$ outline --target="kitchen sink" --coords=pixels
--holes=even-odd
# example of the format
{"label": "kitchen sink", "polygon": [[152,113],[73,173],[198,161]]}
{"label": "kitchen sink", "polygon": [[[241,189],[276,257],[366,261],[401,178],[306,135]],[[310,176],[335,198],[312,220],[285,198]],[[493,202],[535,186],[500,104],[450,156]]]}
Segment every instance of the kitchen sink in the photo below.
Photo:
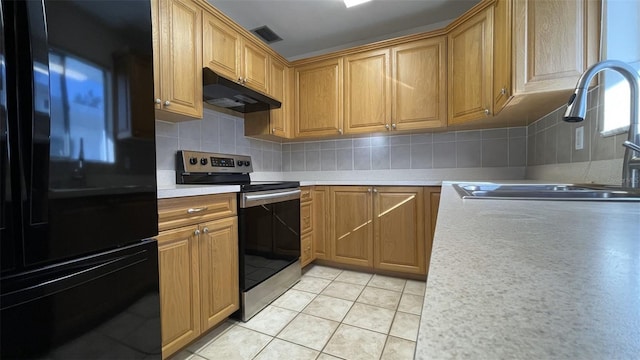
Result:
{"label": "kitchen sink", "polygon": [[594,201],[631,201],[640,202],[640,189],[635,189],[623,188],[619,186],[590,184],[452,184],[462,199],[503,199],[526,200],[571,200]]}

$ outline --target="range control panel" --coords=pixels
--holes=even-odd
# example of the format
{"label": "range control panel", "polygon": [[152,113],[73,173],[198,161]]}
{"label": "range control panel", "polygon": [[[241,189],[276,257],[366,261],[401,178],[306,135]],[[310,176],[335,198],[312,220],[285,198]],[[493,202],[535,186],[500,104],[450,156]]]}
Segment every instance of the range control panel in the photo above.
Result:
{"label": "range control panel", "polygon": [[252,172],[252,165],[250,156],[229,154],[212,153],[195,151],[179,150],[176,156],[176,173],[248,173]]}

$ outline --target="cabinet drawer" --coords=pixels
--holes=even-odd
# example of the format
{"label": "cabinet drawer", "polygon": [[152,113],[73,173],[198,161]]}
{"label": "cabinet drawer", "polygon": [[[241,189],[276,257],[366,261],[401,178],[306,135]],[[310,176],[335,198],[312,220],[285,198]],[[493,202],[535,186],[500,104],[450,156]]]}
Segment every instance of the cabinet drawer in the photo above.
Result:
{"label": "cabinet drawer", "polygon": [[222,194],[162,199],[158,200],[158,211],[159,231],[180,227],[237,215],[236,204],[236,193],[230,193],[228,194]]}
{"label": "cabinet drawer", "polygon": [[303,267],[310,263],[313,259],[312,237],[312,233],[308,233],[308,234],[301,236],[301,266]]}
{"label": "cabinet drawer", "polygon": [[313,192],[311,191],[311,187],[303,187],[299,190],[301,190],[300,198],[300,202],[304,202],[311,201],[313,196]]}
{"label": "cabinet drawer", "polygon": [[312,230],[312,223],[313,225],[312,216],[312,204],[313,203],[310,202],[301,204],[300,209],[300,228],[301,234],[307,233]]}

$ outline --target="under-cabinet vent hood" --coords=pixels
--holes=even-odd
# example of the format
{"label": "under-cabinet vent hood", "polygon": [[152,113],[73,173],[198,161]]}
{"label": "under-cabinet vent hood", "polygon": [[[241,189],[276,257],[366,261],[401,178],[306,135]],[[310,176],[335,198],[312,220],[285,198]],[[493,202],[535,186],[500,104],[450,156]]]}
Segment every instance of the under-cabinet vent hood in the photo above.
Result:
{"label": "under-cabinet vent hood", "polygon": [[281,107],[281,102],[246,87],[236,82],[223,77],[217,74],[210,69],[205,67],[203,70],[203,97],[205,102],[212,105],[217,106],[244,113],[246,113],[276,109]]}

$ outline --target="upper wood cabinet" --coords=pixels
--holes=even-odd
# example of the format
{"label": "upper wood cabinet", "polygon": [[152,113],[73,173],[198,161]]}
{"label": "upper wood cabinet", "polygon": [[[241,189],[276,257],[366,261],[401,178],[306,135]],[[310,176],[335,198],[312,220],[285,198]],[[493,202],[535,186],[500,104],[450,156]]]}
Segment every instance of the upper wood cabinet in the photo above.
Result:
{"label": "upper wood cabinet", "polygon": [[446,36],[438,37],[416,41],[404,44],[391,48],[392,68],[392,107],[391,126],[393,130],[412,130],[442,127],[446,126],[446,118],[447,114],[446,105],[446,85],[447,81],[446,64]]}
{"label": "upper wood cabinet", "polygon": [[189,0],[152,0],[153,39],[154,53],[154,77],[155,87],[156,117],[160,119],[172,121],[190,120],[203,117],[202,85],[202,10],[198,5]]}
{"label": "upper wood cabinet", "polygon": [[478,119],[491,114],[493,101],[492,96],[493,82],[492,78],[493,64],[493,8],[489,7],[457,25],[448,35],[448,124],[454,125]]}
{"label": "upper wood cabinet", "polygon": [[390,57],[390,50],[382,49],[351,55],[344,57],[344,132],[348,134],[389,131],[391,127]]}
{"label": "upper wood cabinet", "polygon": [[294,129],[295,137],[306,137],[336,135],[342,133],[343,115],[343,63],[342,58],[334,58],[305,65],[295,68],[294,82],[295,98],[295,114]]}
{"label": "upper wood cabinet", "polygon": [[227,25],[222,21],[208,12],[204,12],[203,21],[203,65],[224,76],[232,80],[238,81],[241,73],[241,35]]}
{"label": "upper wood cabinet", "polygon": [[280,101],[282,105],[280,109],[271,110],[270,115],[271,134],[280,137],[289,137],[289,124],[290,116],[287,116],[290,106],[289,102],[290,97],[286,96],[290,88],[289,80],[290,80],[289,68],[283,63],[271,57],[270,66],[270,70],[269,95]]}
{"label": "upper wood cabinet", "polygon": [[512,0],[497,0],[494,9],[493,40],[493,115],[498,114],[506,105],[512,95],[512,17],[511,15],[512,5]]}
{"label": "upper wood cabinet", "polygon": [[269,55],[265,51],[248,39],[244,38],[240,34],[211,13],[205,12],[202,31],[203,35],[203,64],[220,74],[263,93],[267,93],[269,78]]}
{"label": "upper wood cabinet", "polygon": [[574,88],[580,75],[592,64],[598,61],[601,1],[591,0],[557,1],[513,0],[513,19],[515,88],[516,94],[569,89]]}

